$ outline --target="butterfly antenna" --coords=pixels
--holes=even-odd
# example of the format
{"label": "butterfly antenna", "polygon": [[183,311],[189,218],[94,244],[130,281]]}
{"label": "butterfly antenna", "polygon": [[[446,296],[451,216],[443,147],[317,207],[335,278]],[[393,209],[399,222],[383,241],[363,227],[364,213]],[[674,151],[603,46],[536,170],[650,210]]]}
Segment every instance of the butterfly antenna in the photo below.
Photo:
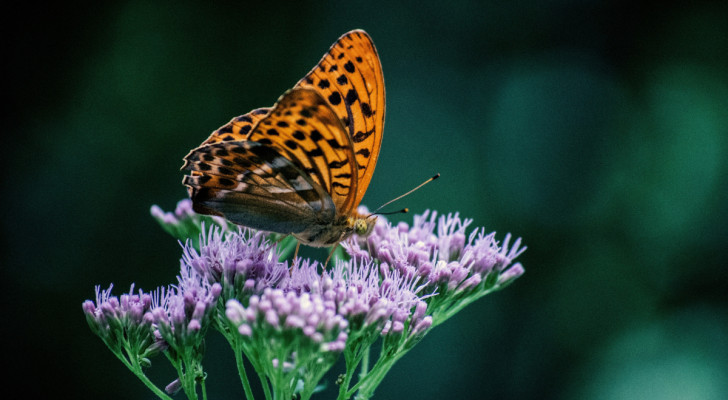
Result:
{"label": "butterfly antenna", "polygon": [[399,211],[387,213],[378,213],[382,208],[408,195],[417,190],[426,184],[427,184],[440,177],[438,172],[436,175],[430,178],[409,191],[385,203],[376,209],[371,215],[377,214],[380,215],[386,215],[400,213],[404,213],[408,212],[407,207]]}

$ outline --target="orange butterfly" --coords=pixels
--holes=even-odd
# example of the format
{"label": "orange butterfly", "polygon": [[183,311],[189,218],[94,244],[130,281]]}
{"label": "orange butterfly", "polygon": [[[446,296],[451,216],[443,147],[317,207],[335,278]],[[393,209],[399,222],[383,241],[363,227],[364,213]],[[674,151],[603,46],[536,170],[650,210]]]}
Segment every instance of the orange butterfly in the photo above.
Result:
{"label": "orange butterfly", "polygon": [[376,216],[358,214],[356,210],[369,184],[374,171],[382,140],[385,108],[384,83],[380,61],[371,38],[363,30],[354,30],[342,36],[314,68],[292,89],[283,94],[272,108],[257,109],[236,118],[212,133],[208,139],[186,156],[183,168],[192,172],[183,179],[197,213],[221,216],[234,223],[261,230],[293,235],[302,243],[317,247],[335,245],[353,234],[366,235],[373,229]]}

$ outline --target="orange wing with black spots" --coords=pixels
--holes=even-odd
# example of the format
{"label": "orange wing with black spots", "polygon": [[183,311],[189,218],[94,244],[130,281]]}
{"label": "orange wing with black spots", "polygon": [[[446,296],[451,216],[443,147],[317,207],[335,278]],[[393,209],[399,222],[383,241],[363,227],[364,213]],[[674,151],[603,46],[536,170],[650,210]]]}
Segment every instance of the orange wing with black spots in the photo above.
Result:
{"label": "orange wing with black spots", "polygon": [[200,146],[204,146],[210,144],[218,143],[222,141],[235,141],[246,140],[252,129],[257,123],[260,120],[270,112],[270,108],[259,108],[249,112],[249,113],[233,118],[231,121],[214,131]]}
{"label": "orange wing with black spots", "polygon": [[327,101],[322,98],[318,92],[307,88],[294,88],[282,96],[272,110],[251,132],[247,139],[270,147],[288,159],[329,194],[337,210],[351,210],[354,206],[357,184],[356,163],[352,142],[337,116]]}
{"label": "orange wing with black spots", "polygon": [[382,69],[378,54],[370,36],[362,30],[354,30],[342,36],[329,50],[320,61],[303,79],[298,82],[297,87],[314,88],[325,98],[339,117],[350,136],[357,162],[357,184],[356,193],[352,206],[357,208],[371,180],[377,161],[382,141],[385,109],[385,91]]}

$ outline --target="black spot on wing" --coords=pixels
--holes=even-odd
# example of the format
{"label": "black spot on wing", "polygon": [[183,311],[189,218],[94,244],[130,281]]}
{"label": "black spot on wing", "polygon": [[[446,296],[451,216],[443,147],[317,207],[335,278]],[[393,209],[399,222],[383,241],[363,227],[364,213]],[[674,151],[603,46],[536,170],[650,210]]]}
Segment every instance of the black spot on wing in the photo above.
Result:
{"label": "black spot on wing", "polygon": [[352,138],[353,142],[357,143],[361,142],[365,140],[371,135],[375,132],[374,131],[373,129],[365,132],[358,131]]}
{"label": "black spot on wing", "polygon": [[221,186],[226,186],[228,187],[236,185],[234,184],[236,183],[232,180],[227,178],[219,178],[218,181]]}
{"label": "black spot on wing", "polygon": [[368,118],[372,116],[374,114],[373,113],[369,104],[365,102],[361,102],[361,110],[363,115]]}
{"label": "black spot on wing", "polygon": [[355,153],[364,156],[365,158],[369,158],[370,154],[370,153],[369,149],[365,148],[363,148],[358,151]]}
{"label": "black spot on wing", "polygon": [[328,97],[328,101],[333,105],[337,105],[341,103],[341,97],[339,93],[338,92],[334,92],[329,95]]}
{"label": "black spot on wing", "polygon": [[341,168],[346,165],[348,164],[348,159],[341,161],[333,161],[328,164],[328,167],[331,169],[336,169]]}
{"label": "black spot on wing", "polygon": [[322,156],[324,155],[323,151],[319,148],[315,148],[305,153],[310,157]]}
{"label": "black spot on wing", "polygon": [[291,140],[286,140],[284,143],[289,149],[294,150],[298,148],[298,144],[295,141]]}
{"label": "black spot on wing", "polygon": [[348,62],[344,64],[344,68],[347,72],[352,73],[356,70],[355,69],[354,64],[350,61],[348,61]]}
{"label": "black spot on wing", "polygon": [[349,105],[353,104],[358,98],[358,94],[355,89],[351,89],[347,92],[346,99],[346,103]]}
{"label": "black spot on wing", "polygon": [[314,141],[314,142],[318,142],[319,140],[323,139],[323,137],[319,131],[314,129],[310,133],[310,139]]}

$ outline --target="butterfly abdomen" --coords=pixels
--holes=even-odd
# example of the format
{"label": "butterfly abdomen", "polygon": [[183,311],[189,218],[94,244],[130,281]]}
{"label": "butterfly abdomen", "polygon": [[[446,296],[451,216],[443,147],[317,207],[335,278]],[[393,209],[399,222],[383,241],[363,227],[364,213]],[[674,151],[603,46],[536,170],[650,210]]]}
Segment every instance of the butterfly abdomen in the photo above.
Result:
{"label": "butterfly abdomen", "polygon": [[298,240],[307,245],[314,247],[326,247],[331,246],[351,236],[354,232],[354,228],[349,218],[345,216],[338,216],[333,222],[329,222],[322,220],[316,222],[307,227],[304,231],[293,234]]}

